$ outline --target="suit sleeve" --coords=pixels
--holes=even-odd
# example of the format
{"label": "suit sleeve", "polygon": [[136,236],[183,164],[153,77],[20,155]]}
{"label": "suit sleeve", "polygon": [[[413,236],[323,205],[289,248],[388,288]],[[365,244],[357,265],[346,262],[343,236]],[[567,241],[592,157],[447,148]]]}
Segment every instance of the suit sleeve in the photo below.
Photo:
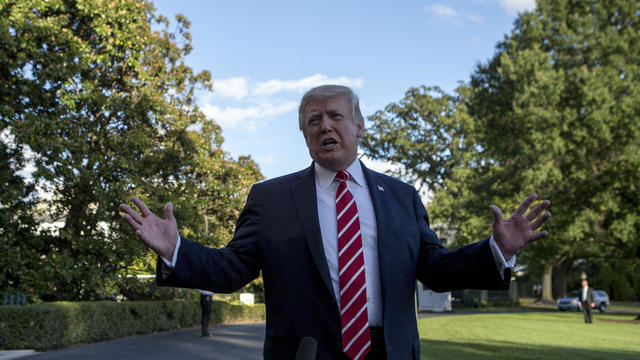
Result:
{"label": "suit sleeve", "polygon": [[210,248],[182,237],[175,268],[170,271],[162,259],[158,259],[156,271],[157,285],[195,288],[223,293],[227,293],[236,291],[258,276],[261,268],[261,259],[259,247],[259,240],[262,223],[262,217],[261,208],[258,203],[255,186],[250,192],[244,208],[237,222],[235,232],[233,237],[226,247],[219,249]]}
{"label": "suit sleeve", "polygon": [[427,212],[414,189],[414,201],[416,220],[418,224],[420,240],[419,256],[417,270],[417,278],[426,286],[435,291],[441,292],[462,289],[491,289],[500,290],[509,288],[510,269],[505,270],[504,277],[500,274],[492,253],[488,239],[450,251],[443,247],[439,239],[429,226],[429,221]]}

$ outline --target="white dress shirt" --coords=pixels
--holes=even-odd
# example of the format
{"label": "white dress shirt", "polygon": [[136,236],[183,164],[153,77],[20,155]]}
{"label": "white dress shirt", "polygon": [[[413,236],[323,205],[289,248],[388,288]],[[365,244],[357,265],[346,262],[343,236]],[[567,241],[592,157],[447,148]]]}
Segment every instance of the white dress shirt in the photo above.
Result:
{"label": "white dress shirt", "polygon": [[[375,212],[360,162],[356,160],[347,170],[350,175],[346,185],[354,197],[358,212],[362,237],[365,271],[368,317],[370,326],[382,326],[382,298],[380,286],[380,272],[378,262],[377,232]],[[340,306],[340,298],[337,229],[336,202],[336,194],[339,183],[334,180],[337,172],[325,169],[315,162],[315,174],[317,203],[320,226],[324,249],[337,302]]]}

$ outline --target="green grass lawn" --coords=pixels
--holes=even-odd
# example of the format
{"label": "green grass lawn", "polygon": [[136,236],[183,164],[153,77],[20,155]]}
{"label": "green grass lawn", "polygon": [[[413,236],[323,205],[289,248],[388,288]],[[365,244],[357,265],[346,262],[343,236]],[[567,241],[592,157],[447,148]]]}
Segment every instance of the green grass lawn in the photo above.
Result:
{"label": "green grass lawn", "polygon": [[618,313],[631,313],[640,314],[640,302],[624,301],[613,301],[607,312]]}
{"label": "green grass lawn", "polygon": [[640,323],[631,323],[637,314],[626,312],[602,314],[595,311],[593,324],[585,324],[582,313],[543,310],[539,312],[531,311],[515,313],[455,315],[420,319],[418,323],[421,340],[421,359],[555,359],[559,360],[572,359],[580,360],[591,359],[640,359]]}

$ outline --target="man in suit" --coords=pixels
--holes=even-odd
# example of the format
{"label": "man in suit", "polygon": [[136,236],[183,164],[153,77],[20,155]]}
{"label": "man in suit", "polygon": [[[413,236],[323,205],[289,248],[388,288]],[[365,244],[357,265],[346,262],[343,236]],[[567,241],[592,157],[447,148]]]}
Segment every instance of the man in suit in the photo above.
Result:
{"label": "man in suit", "polygon": [[297,345],[304,336],[317,340],[317,359],[418,359],[420,348],[414,304],[415,278],[437,292],[467,288],[508,289],[515,255],[529,243],[547,235],[547,231],[535,232],[551,215],[545,210],[550,204],[545,200],[524,215],[537,197],[531,194],[509,219],[504,221],[499,207],[489,207],[494,215],[493,235],[482,241],[452,251],[446,250],[429,226],[428,215],[415,189],[397,179],[369,170],[357,158],[357,142],[364,132],[364,123],[357,96],[347,87],[329,85],[314,88],[304,95],[299,108],[299,125],[314,163],[307,169],[253,185],[238,221],[233,238],[224,249],[211,249],[179,236],[171,204],[164,205],[165,220],[155,216],[138,198],[132,198],[142,214],[123,204],[126,220],[143,242],[159,254],[157,281],[162,285],[202,288],[217,292],[233,292],[262,273],[264,278],[266,313],[266,329],[264,357],[268,359],[290,359],[294,357]]}
{"label": "man in suit", "polygon": [[209,330],[209,324],[211,312],[212,298],[213,293],[210,291],[202,290],[198,290],[200,295],[201,315],[201,336],[206,337],[210,337]]}
{"label": "man in suit", "polygon": [[584,279],[582,281],[582,286],[580,290],[580,306],[582,307],[584,316],[585,323],[592,323],[592,309],[595,305],[595,302],[593,290],[588,284],[588,280]]}

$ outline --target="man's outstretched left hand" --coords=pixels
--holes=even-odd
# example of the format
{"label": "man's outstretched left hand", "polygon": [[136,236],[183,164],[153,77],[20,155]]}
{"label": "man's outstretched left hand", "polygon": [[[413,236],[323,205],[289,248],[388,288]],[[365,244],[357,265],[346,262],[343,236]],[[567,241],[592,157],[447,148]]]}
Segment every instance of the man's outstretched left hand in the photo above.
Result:
{"label": "man's outstretched left hand", "polygon": [[547,236],[549,232],[545,231],[535,232],[546,220],[550,218],[551,213],[544,211],[550,204],[550,200],[545,200],[536,206],[527,214],[525,214],[537,197],[536,193],[527,197],[509,219],[503,220],[501,209],[494,205],[489,206],[493,214],[493,234],[494,240],[499,247],[505,259],[508,260],[525,248],[529,243]]}

